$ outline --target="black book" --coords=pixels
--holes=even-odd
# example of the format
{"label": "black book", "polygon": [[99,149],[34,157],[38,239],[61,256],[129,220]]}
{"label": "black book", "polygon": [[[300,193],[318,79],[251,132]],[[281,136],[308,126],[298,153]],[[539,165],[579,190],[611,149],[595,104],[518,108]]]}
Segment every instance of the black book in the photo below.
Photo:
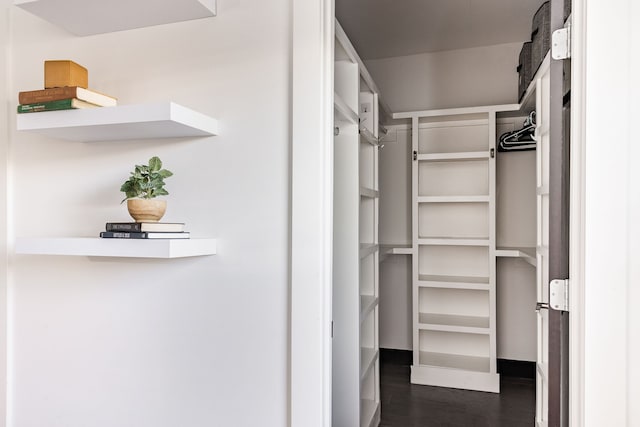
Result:
{"label": "black book", "polygon": [[149,222],[108,222],[106,225],[106,231],[111,232],[116,232],[120,231],[127,232],[180,232],[184,231],[184,223]]}
{"label": "black book", "polygon": [[101,238],[109,238],[132,239],[190,239],[190,232],[112,232],[106,231],[108,232],[101,232],[100,235]]}

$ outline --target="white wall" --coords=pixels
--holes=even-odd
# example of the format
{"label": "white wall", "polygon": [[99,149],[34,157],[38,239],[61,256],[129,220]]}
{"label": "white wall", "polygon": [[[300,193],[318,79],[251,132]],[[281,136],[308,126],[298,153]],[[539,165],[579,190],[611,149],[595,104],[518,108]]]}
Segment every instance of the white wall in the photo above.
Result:
{"label": "white wall", "polygon": [[[640,66],[635,54],[640,46],[640,39],[636,25],[640,15],[640,9],[634,0],[618,0],[604,4],[596,0],[585,0],[587,38],[585,51],[586,69],[585,94],[586,109],[585,126],[586,152],[584,296],[585,300],[584,371],[585,394],[584,409],[585,426],[619,425],[636,426],[640,421],[640,411],[638,404],[640,379],[637,364],[640,340],[638,333],[640,326],[638,315],[640,274],[638,268],[640,234],[637,223],[640,212],[637,161],[639,153],[635,128],[639,111],[636,98],[640,93],[640,83],[637,78]],[[617,40],[612,47],[606,40]],[[613,150],[611,142],[616,142]]]}
{"label": "white wall", "polygon": [[121,105],[169,99],[220,119],[220,137],[187,140],[74,143],[11,131],[10,138],[14,221],[11,225],[17,236],[96,236],[107,221],[129,219],[118,189],[134,165],[158,154],[175,176],[167,180],[168,202],[167,221],[184,221],[194,237],[219,237],[218,256],[172,260],[102,259],[79,257],[16,256],[12,258],[10,313],[10,426],[227,426],[285,425],[287,419],[288,261],[290,29],[291,5],[286,1],[239,0],[219,3],[219,17],[83,38],[75,37],[19,9],[12,9],[13,44],[10,109],[16,108],[16,92],[41,88],[44,59],[72,59],[88,68],[91,88],[119,97]]}
{"label": "white wall", "polygon": [[7,182],[8,170],[7,166],[8,154],[9,126],[8,118],[10,117],[8,110],[9,76],[10,72],[9,49],[8,43],[10,38],[9,25],[9,16],[7,6],[10,0],[1,0],[0,5],[0,83],[0,130],[0,187],[1,195],[0,200],[0,368],[0,427],[6,427],[6,390],[7,372],[6,368],[7,344],[7,288],[8,272],[7,243],[8,239],[7,218]]}
{"label": "white wall", "polygon": [[[379,184],[380,188],[379,219],[379,241],[383,244],[400,244],[411,245],[412,240],[411,229],[411,161],[409,155],[411,151],[411,127],[401,125],[389,127],[389,133],[383,140],[384,147],[379,153]],[[410,255],[390,255],[380,263],[379,295],[379,340],[381,348],[412,350],[412,264]]]}
{"label": "white wall", "polygon": [[365,64],[379,88],[383,97],[393,112],[500,104],[517,103],[517,89],[518,79],[516,70],[521,43],[507,44],[477,48],[438,52],[368,61]]}

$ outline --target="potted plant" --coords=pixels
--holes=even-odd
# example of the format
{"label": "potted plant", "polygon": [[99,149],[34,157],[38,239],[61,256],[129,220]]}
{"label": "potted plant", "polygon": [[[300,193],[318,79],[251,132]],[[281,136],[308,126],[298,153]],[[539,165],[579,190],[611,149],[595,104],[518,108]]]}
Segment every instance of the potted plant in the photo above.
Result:
{"label": "potted plant", "polygon": [[162,168],[162,162],[159,157],[155,156],[149,159],[148,165],[136,165],[128,180],[123,183],[120,189],[126,196],[121,203],[127,202],[127,207],[130,215],[138,222],[156,222],[160,220],[166,211],[166,200],[157,200],[156,197],[170,194],[164,188],[165,183],[164,179],[174,175],[170,171]]}

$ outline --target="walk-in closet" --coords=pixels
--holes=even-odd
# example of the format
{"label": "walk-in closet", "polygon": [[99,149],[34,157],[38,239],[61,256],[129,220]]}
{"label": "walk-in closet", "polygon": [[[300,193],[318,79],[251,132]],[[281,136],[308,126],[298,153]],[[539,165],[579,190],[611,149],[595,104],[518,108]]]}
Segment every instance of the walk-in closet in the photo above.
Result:
{"label": "walk-in closet", "polygon": [[[410,356],[410,372],[405,381],[413,385],[500,394],[502,375],[529,379],[535,391],[535,425],[547,426],[548,339],[546,332],[548,319],[550,154],[551,88],[551,3],[543,0],[495,1],[477,6],[461,1],[391,6],[359,0],[336,0],[334,95],[333,369],[332,416],[334,427],[393,425],[384,421],[385,390],[381,385],[381,358]],[[422,43],[411,39],[411,31],[421,33],[427,39]],[[415,29],[421,19],[437,28]],[[571,8],[563,3],[563,19],[568,22]],[[494,25],[480,21],[493,14]]]}

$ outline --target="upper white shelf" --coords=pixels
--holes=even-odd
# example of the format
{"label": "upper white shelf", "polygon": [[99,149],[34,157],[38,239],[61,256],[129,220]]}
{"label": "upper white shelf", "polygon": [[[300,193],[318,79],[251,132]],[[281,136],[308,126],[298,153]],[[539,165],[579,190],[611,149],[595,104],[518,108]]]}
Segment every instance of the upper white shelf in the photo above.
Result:
{"label": "upper white shelf", "polygon": [[17,114],[17,130],[40,133],[53,138],[83,142],[163,138],[212,136],[218,134],[218,125],[217,120],[172,102],[158,103],[53,111]]}
{"label": "upper white shelf", "polygon": [[335,120],[338,121],[348,122],[354,124],[358,124],[358,116],[356,112],[336,93],[334,93],[334,104]]}
{"label": "upper white shelf", "polygon": [[490,159],[490,151],[482,151],[480,152],[470,152],[448,153],[419,154],[418,154],[415,160],[422,161],[440,162],[455,161],[461,161],[470,160],[468,161]]}
{"label": "upper white shelf", "polygon": [[496,249],[495,254],[498,257],[509,257],[520,258],[535,267],[537,264],[536,249],[532,247],[527,248],[521,247],[516,248],[508,247],[500,247]]}
{"label": "upper white shelf", "polygon": [[216,0],[138,0],[134,1],[124,0],[14,0],[15,5],[43,19],[76,35],[83,36],[106,33],[210,17],[216,16]]}
{"label": "upper white shelf", "polygon": [[89,256],[114,257],[153,258],[177,258],[210,255],[216,254],[217,239],[111,239],[87,237],[76,237],[72,238],[17,238],[15,246],[15,254],[48,255]]}

